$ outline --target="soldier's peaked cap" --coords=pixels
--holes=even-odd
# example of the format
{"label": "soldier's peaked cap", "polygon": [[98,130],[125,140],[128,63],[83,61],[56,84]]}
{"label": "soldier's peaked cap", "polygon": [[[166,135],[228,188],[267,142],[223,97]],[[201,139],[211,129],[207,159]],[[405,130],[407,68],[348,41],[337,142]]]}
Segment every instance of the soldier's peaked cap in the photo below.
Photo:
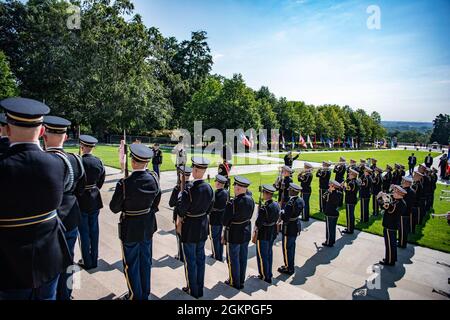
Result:
{"label": "soldier's peaked cap", "polygon": [[43,116],[48,114],[50,112],[50,108],[43,103],[35,100],[25,98],[17,97],[12,98],[8,98],[1,101],[0,102],[1,107],[3,107],[6,113],[7,122],[13,125],[23,127],[37,127],[43,123]]}
{"label": "soldier's peaked cap", "polygon": [[263,185],[262,188],[263,191],[267,193],[273,194],[277,191],[276,190],[273,186],[269,185]]}
{"label": "soldier's peaked cap", "polygon": [[285,165],[285,166],[282,167],[282,171],[283,170],[287,172],[292,173],[293,171],[291,167]]}
{"label": "soldier's peaked cap", "polygon": [[180,169],[182,173],[186,176],[190,176],[192,172],[192,167],[186,166],[181,166]]}
{"label": "soldier's peaked cap", "polygon": [[130,149],[131,155],[134,160],[140,162],[149,162],[153,156],[153,151],[149,148],[146,146],[142,144],[131,144]]}
{"label": "soldier's peaked cap", "polygon": [[413,183],[413,179],[411,177],[407,177],[406,176],[402,177],[402,180],[409,183]]}
{"label": "soldier's peaked cap", "polygon": [[408,194],[406,193],[408,192],[401,187],[402,186],[394,185],[394,192],[396,191],[404,195]]}
{"label": "soldier's peaked cap", "polygon": [[95,146],[98,142],[99,141],[95,138],[91,136],[87,135],[81,135],[79,138],[81,144],[86,146],[89,147],[95,147]]}
{"label": "soldier's peaked cap", "polygon": [[240,176],[236,176],[234,179],[236,185],[238,185],[246,188],[250,186],[251,182],[247,178]]}
{"label": "soldier's peaked cap", "polygon": [[350,169],[349,172],[350,174],[359,175],[358,171],[354,170],[355,169]]}
{"label": "soldier's peaked cap", "polygon": [[227,178],[222,175],[218,175],[215,177],[215,181],[220,182],[218,183],[226,184],[228,180],[227,179]]}
{"label": "soldier's peaked cap", "polygon": [[305,168],[309,168],[309,169],[313,168],[313,165],[307,162],[305,162],[304,165]]}
{"label": "soldier's peaked cap", "polygon": [[302,189],[299,185],[292,183],[291,183],[289,187],[289,189],[294,191],[296,192],[300,192]]}
{"label": "soldier's peaked cap", "polygon": [[201,169],[205,169],[209,166],[210,162],[209,160],[202,157],[193,157],[192,159],[192,163],[193,167],[196,167]]}
{"label": "soldier's peaked cap", "polygon": [[46,129],[47,132],[58,134],[63,134],[67,132],[67,128],[71,125],[71,122],[63,118],[54,116],[45,116],[44,119],[44,125]]}

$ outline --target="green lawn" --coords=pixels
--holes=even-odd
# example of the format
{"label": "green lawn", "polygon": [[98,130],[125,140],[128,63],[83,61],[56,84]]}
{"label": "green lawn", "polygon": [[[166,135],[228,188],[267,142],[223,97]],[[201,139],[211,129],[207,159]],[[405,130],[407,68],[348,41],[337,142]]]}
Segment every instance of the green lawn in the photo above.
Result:
{"label": "green lawn", "polygon": [[[319,152],[315,153],[315,152],[302,153],[298,161],[305,161],[321,163],[323,161],[339,162],[340,155],[346,157],[348,164],[352,158],[359,163],[360,159],[376,158],[378,161],[377,165],[384,169],[388,163],[392,165],[396,163],[403,164],[407,169],[408,158],[413,151],[409,150],[387,150],[385,151],[366,151],[348,152],[344,151],[340,152],[325,152],[323,153]],[[415,151],[418,163],[423,163],[428,153],[423,151]],[[436,157],[441,154],[433,151],[432,156]],[[284,158],[284,154],[279,156],[280,158]],[[298,153],[294,152],[294,156]]]}
{"label": "green lawn", "polygon": [[[425,226],[418,228],[415,235],[411,235],[409,239],[411,243],[445,252],[450,253],[450,227],[447,223],[446,219],[433,219],[428,215]],[[259,173],[244,175],[253,182],[249,189],[253,192],[255,201],[258,201],[259,195],[258,188],[260,184],[273,184],[278,176],[276,172],[259,174]],[[359,223],[360,209],[359,204],[355,210],[355,214],[357,222],[356,229],[382,236],[383,232],[382,225],[382,217],[376,218],[372,217],[369,223]],[[324,220],[323,214],[319,212],[318,185],[318,179],[314,178],[312,183],[313,191],[311,199],[311,214],[314,219]],[[435,211],[439,214],[447,213],[450,209],[450,203],[439,201],[439,197],[445,186],[439,185],[435,195]],[[346,220],[345,209],[342,209],[338,222],[342,226],[346,226]],[[295,177],[295,181],[298,179]]]}
{"label": "green lawn", "polygon": [[[94,150],[94,154],[102,160],[106,166],[109,166],[115,168],[120,168],[118,153],[118,147],[113,146],[109,146],[99,145]],[[175,170],[175,156],[169,151],[163,149],[163,163],[161,167],[161,171],[170,171]],[[258,159],[249,158],[234,156],[232,163],[234,165],[244,165],[269,164],[272,162]],[[208,154],[203,156],[207,158],[211,161],[212,167],[217,167],[220,162],[222,161],[221,157],[214,154]],[[69,147],[65,149],[70,152],[78,153],[78,147]],[[188,163],[190,163],[191,154],[188,157]]]}

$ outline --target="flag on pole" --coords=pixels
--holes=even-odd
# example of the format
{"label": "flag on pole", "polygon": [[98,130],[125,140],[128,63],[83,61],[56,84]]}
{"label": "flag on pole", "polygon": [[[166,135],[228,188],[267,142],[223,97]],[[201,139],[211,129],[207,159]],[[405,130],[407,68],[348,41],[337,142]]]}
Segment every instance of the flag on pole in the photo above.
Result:
{"label": "flag on pole", "polygon": [[353,137],[352,136],[351,143],[351,148],[354,149],[355,147],[355,142]]}
{"label": "flag on pole", "polygon": [[285,140],[283,133],[282,132],[281,139],[281,145],[282,149],[286,149]]}
{"label": "flag on pole", "polygon": [[241,144],[250,148],[251,147],[251,143],[250,142],[243,132],[241,132],[240,135],[240,142],[243,143]]}
{"label": "flag on pole", "polygon": [[255,141],[253,135],[253,129],[250,133],[249,142],[250,145],[249,148],[253,149],[254,145],[255,145]]}
{"label": "flag on pole", "polygon": [[293,134],[292,137],[292,149],[296,148],[295,147],[295,134]]}
{"label": "flag on pole", "polygon": [[278,131],[272,130],[271,143],[271,150],[277,150],[275,149],[279,148],[279,138]]}
{"label": "flag on pole", "polygon": [[267,139],[266,135],[261,132],[260,131],[260,135],[259,139],[260,143],[260,148],[267,149],[268,146]]}
{"label": "flag on pole", "polygon": [[307,144],[311,147],[309,148],[314,149],[314,145],[312,143],[310,136],[308,134],[307,140]]}
{"label": "flag on pole", "polygon": [[302,147],[306,149],[307,148],[307,144],[303,136],[300,134],[300,138],[299,143],[300,147]]}

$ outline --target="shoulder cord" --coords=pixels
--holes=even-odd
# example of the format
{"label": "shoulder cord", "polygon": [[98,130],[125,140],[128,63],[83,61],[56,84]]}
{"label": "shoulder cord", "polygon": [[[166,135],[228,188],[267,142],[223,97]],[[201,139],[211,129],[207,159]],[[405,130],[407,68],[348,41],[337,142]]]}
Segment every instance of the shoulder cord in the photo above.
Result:
{"label": "shoulder cord", "polygon": [[67,156],[67,155],[62,152],[58,151],[48,151],[53,153],[62,159],[66,166],[69,174],[65,176],[64,183],[65,187],[64,192],[68,192],[72,190],[74,183],[74,175],[73,168]]}

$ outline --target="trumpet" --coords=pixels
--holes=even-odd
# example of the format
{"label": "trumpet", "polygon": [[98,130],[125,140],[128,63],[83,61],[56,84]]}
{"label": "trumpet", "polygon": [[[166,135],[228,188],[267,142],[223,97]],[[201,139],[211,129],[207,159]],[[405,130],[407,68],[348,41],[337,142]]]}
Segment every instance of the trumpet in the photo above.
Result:
{"label": "trumpet", "polygon": [[393,195],[392,193],[386,193],[380,192],[377,196],[377,200],[380,205],[385,209],[387,210],[394,200]]}
{"label": "trumpet", "polygon": [[302,177],[306,175],[306,174],[313,173],[314,169],[301,169],[298,174],[298,177]]}

